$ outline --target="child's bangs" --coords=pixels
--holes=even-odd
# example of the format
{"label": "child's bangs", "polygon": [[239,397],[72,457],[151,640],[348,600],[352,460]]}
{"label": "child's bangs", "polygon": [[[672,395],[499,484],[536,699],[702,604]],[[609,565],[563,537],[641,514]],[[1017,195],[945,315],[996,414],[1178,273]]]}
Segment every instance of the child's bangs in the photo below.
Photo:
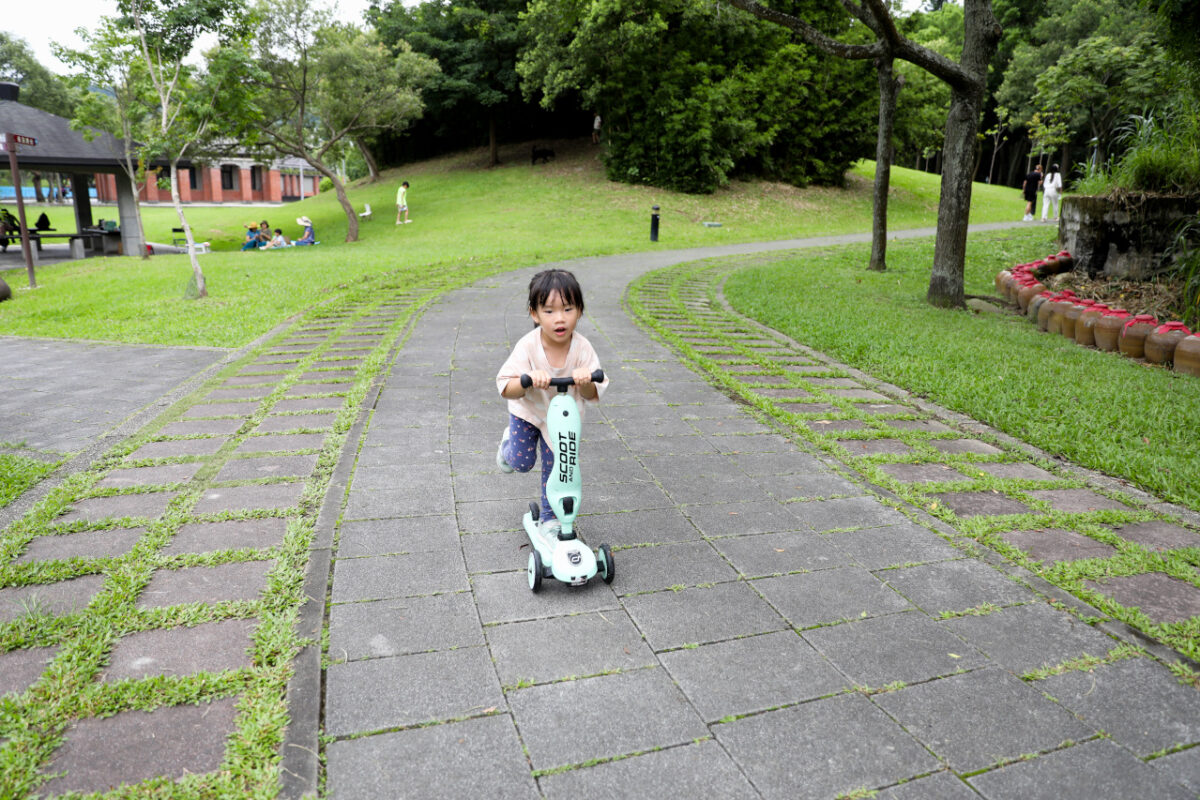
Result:
{"label": "child's bangs", "polygon": [[537,310],[546,304],[553,293],[557,292],[562,299],[565,305],[576,307],[581,313],[584,309],[584,303],[582,290],[574,275],[570,272],[565,270],[546,270],[535,275],[530,284],[529,297],[529,310]]}

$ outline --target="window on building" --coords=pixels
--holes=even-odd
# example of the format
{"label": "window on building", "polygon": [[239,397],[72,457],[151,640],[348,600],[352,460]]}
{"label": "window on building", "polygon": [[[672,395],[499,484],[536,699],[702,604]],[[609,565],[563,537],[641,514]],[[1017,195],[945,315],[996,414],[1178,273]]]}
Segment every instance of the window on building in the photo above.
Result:
{"label": "window on building", "polygon": [[221,186],[222,190],[234,190],[234,176],[235,166],[226,164],[221,166]]}
{"label": "window on building", "polygon": [[200,189],[201,185],[200,168],[199,166],[194,166],[188,169],[189,177],[189,186],[192,191],[196,191]]}
{"label": "window on building", "polygon": [[261,166],[256,165],[251,167],[250,174],[252,191],[261,191],[263,187],[263,175]]}

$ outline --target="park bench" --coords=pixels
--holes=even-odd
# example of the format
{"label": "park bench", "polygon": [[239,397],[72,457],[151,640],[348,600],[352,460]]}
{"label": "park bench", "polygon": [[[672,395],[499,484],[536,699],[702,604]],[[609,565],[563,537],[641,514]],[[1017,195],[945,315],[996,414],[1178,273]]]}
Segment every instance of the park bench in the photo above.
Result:
{"label": "park bench", "polygon": [[69,245],[72,259],[81,259],[85,258],[84,242],[89,240],[102,241],[103,234],[97,231],[85,231],[77,233],[61,233],[42,231],[30,231],[30,239],[35,245],[36,252],[42,251],[42,239],[66,239]]}

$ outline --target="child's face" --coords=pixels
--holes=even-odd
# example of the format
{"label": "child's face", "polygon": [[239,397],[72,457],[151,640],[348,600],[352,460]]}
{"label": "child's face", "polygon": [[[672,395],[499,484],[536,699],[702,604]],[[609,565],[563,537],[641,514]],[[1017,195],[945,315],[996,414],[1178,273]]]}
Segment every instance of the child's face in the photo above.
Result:
{"label": "child's face", "polygon": [[540,326],[544,343],[551,345],[560,345],[570,342],[575,328],[582,314],[576,306],[566,304],[557,291],[553,291],[539,308],[531,310],[530,315],[535,324]]}

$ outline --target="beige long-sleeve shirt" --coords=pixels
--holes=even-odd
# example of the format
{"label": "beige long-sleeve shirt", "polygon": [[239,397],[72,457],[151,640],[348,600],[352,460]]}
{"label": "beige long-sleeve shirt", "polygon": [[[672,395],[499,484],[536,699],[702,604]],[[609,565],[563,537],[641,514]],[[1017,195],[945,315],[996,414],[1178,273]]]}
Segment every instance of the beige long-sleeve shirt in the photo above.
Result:
{"label": "beige long-sleeve shirt", "polygon": [[[573,334],[570,348],[563,366],[558,368],[551,366],[543,347],[540,328],[534,328],[517,342],[512,352],[500,369],[496,377],[497,390],[501,393],[512,378],[538,370],[546,371],[551,377],[569,377],[574,370],[582,367],[591,372],[601,367],[598,357],[590,343],[585,337],[577,332]],[[522,398],[508,400],[508,409],[510,413],[538,427],[544,438],[548,438],[546,415],[550,401],[557,391],[554,387],[543,390],[530,387]],[[582,401],[577,387],[572,386],[568,390],[578,403],[581,421],[584,415],[586,403]],[[598,402],[610,383],[607,374],[603,382],[595,384],[597,391],[597,400],[587,402]]]}

